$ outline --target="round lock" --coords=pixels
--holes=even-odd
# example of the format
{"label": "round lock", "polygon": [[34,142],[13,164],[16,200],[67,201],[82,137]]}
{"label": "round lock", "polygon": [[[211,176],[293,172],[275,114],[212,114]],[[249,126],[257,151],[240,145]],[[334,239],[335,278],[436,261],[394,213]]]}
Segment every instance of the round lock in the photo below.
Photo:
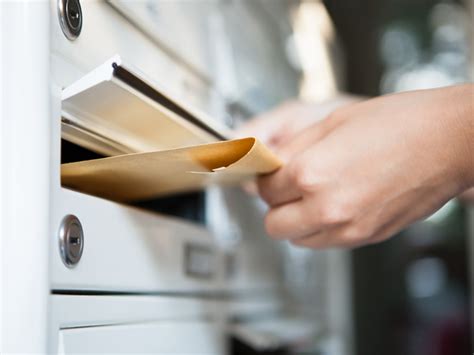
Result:
{"label": "round lock", "polygon": [[68,215],[63,218],[59,231],[59,243],[60,253],[63,263],[68,267],[72,267],[76,265],[80,260],[82,255],[84,244],[84,238],[82,226],[79,220],[76,216],[72,215]]}
{"label": "round lock", "polygon": [[65,36],[70,40],[74,40],[79,36],[81,32],[83,19],[82,14],[81,6],[79,0],[58,0],[58,14],[61,28]]}

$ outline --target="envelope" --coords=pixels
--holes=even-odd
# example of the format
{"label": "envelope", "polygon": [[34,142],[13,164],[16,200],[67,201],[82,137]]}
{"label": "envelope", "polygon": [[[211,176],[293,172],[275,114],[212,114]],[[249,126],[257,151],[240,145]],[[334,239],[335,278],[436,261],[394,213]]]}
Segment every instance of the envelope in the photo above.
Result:
{"label": "envelope", "polygon": [[120,155],[106,158],[63,164],[61,168],[62,185],[78,191],[116,201],[125,202],[131,202],[149,199],[176,193],[195,191],[211,185],[226,185],[237,184],[254,177],[259,174],[266,174],[276,171],[283,163],[266,146],[253,137],[231,140],[167,150]]}

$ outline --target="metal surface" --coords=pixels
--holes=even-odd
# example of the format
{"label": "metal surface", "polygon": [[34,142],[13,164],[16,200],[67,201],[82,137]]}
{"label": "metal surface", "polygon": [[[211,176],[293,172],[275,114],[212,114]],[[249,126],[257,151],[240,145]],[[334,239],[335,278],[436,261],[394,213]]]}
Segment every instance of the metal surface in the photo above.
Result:
{"label": "metal surface", "polygon": [[[169,320],[165,321],[114,325],[68,329],[61,329],[59,336],[61,346],[58,347],[58,354],[83,354],[87,353],[104,354],[116,354],[120,353],[137,354],[151,353],[156,354],[224,354],[223,330],[215,322],[207,320]],[[158,337],[159,341],[154,341]]]}
{"label": "metal surface", "polygon": [[66,37],[70,40],[74,40],[81,34],[83,20],[82,13],[81,5],[79,0],[58,0],[57,3],[58,11],[58,15],[62,31]]}
{"label": "metal surface", "polygon": [[[224,350],[219,344],[223,338],[222,334],[225,330],[224,324],[219,320],[219,315],[223,314],[225,304],[216,300],[165,296],[161,297],[139,296],[112,296],[102,295],[96,296],[54,295],[50,298],[52,308],[50,325],[51,333],[49,354],[60,354],[105,353],[109,354],[126,353],[134,354],[143,353],[163,353],[170,354],[197,353],[208,354],[218,345],[218,354],[224,354]],[[202,337],[207,339],[205,348],[184,349],[179,343],[184,339],[188,346],[193,346],[197,342],[203,345]],[[153,325],[154,332],[150,335],[148,325]],[[170,346],[172,342],[171,348],[163,349],[162,346]],[[186,332],[189,327],[193,328],[191,332]],[[194,327],[199,323],[204,327]],[[171,334],[169,327],[174,325]],[[116,341],[118,337],[122,338],[120,342]],[[157,325],[161,330],[156,329]],[[166,336],[163,331],[167,332]]]}
{"label": "metal surface", "polygon": [[58,227],[66,214],[78,215],[85,229],[87,241],[84,245],[84,255],[73,271],[64,267],[57,243],[51,243],[52,248],[50,261],[51,269],[51,287],[54,291],[58,289],[81,290],[97,290],[119,292],[180,292],[209,291],[221,288],[223,270],[221,257],[217,257],[214,277],[210,279],[201,279],[187,276],[183,269],[185,253],[184,245],[189,243],[202,245],[212,249],[212,235],[203,227],[181,220],[158,215],[66,189],[61,189],[53,195],[56,203],[52,213],[52,225]]}
{"label": "metal surface", "polygon": [[60,255],[64,264],[68,267],[74,267],[80,260],[83,252],[84,244],[84,236],[82,226],[78,218],[73,215],[66,215],[61,223],[58,234]]}
{"label": "metal surface", "polygon": [[1,118],[0,131],[0,211],[0,295],[0,353],[46,353],[48,304],[48,281],[49,261],[48,248],[52,236],[49,223],[50,201],[51,120],[50,103],[50,62],[49,1],[0,1],[0,114]]}

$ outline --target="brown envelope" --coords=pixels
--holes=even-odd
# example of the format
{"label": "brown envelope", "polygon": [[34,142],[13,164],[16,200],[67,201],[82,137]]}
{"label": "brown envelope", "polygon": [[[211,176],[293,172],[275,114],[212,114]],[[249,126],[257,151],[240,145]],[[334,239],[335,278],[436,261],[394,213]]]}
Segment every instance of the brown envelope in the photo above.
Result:
{"label": "brown envelope", "polygon": [[62,185],[82,192],[117,201],[133,201],[149,199],[174,193],[193,191],[215,184],[221,185],[236,184],[260,174],[270,173],[278,169],[282,163],[267,147],[254,138],[244,138],[169,150],[129,154],[99,159],[63,164],[61,168]]}

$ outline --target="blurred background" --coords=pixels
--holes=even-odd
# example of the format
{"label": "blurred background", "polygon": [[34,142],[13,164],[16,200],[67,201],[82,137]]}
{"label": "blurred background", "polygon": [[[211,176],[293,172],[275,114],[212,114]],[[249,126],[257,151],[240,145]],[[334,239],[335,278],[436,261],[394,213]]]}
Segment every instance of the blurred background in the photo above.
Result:
{"label": "blurred background", "polygon": [[[469,254],[467,210],[460,202],[452,201],[430,218],[407,229],[397,237],[381,244],[356,249],[351,254],[353,298],[355,353],[360,355],[383,354],[472,354],[470,339]],[[367,96],[372,96],[400,91],[444,86],[473,80],[472,47],[472,2],[428,0],[325,0],[324,4],[334,25],[343,72],[338,79],[338,84],[350,93]]]}

